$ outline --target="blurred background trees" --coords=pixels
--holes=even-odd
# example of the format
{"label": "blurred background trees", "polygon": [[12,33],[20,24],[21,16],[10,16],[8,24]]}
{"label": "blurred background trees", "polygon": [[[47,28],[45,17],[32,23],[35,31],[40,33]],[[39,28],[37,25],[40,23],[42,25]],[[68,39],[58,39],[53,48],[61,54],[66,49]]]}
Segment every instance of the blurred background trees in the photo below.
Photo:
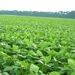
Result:
{"label": "blurred background trees", "polygon": [[0,15],[13,15],[26,16],[32,16],[45,17],[50,17],[63,18],[75,18],[75,11],[71,11],[69,12],[70,11],[63,12],[65,11],[53,12],[45,12],[31,11],[19,11],[15,10],[11,11],[7,10],[1,10],[0,13]]}

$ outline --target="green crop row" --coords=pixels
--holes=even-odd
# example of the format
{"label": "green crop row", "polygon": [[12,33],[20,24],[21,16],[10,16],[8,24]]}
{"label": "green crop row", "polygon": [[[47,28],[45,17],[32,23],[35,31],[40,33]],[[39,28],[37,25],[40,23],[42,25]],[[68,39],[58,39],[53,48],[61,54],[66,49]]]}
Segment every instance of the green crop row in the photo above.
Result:
{"label": "green crop row", "polygon": [[0,75],[75,75],[75,19],[70,19],[52,18],[36,17],[32,17],[16,16],[0,16]]}

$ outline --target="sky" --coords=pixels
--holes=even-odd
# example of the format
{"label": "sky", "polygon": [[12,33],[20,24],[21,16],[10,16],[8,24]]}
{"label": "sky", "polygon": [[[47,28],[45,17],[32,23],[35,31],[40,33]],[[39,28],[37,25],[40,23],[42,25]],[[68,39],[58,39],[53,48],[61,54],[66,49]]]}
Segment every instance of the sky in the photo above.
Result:
{"label": "sky", "polygon": [[0,10],[13,10],[26,11],[47,11],[45,12],[49,11],[52,12],[65,11],[70,11],[75,10],[75,0],[0,0]]}

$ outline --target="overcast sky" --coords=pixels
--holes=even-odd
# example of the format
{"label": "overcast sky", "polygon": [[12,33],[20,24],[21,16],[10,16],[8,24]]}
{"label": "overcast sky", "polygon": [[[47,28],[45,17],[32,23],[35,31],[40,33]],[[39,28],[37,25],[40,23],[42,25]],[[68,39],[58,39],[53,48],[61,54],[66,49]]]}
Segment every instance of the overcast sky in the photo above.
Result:
{"label": "overcast sky", "polygon": [[61,11],[70,11],[75,10],[75,0],[0,0],[0,10],[16,10],[27,11],[25,10],[30,11],[30,10],[33,11],[50,11],[54,12]]}

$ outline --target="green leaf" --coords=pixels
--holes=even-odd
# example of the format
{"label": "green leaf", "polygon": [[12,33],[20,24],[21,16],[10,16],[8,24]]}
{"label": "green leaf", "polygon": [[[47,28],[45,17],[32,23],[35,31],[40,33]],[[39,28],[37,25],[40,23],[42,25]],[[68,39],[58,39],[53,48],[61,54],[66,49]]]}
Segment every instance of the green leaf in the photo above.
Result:
{"label": "green leaf", "polygon": [[49,63],[48,66],[51,67],[55,64],[53,63]]}
{"label": "green leaf", "polygon": [[0,54],[2,56],[6,58],[11,57],[9,56],[5,53],[1,51]]}
{"label": "green leaf", "polygon": [[10,66],[6,66],[8,67],[5,67],[4,71],[9,71],[13,69],[14,68]]}
{"label": "green leaf", "polygon": [[62,46],[63,45],[66,45],[66,41],[61,41]]}
{"label": "green leaf", "polygon": [[67,75],[71,75],[73,72],[73,70],[69,71],[67,71]]}
{"label": "green leaf", "polygon": [[33,64],[30,66],[30,70],[31,70],[37,73],[39,71],[39,67]]}
{"label": "green leaf", "polygon": [[43,53],[41,51],[37,50],[37,54],[40,56],[43,56]]}
{"label": "green leaf", "polygon": [[3,72],[2,75],[10,75],[6,72]]}
{"label": "green leaf", "polygon": [[47,51],[48,54],[52,56],[56,56],[57,54],[58,53],[54,50],[50,50],[52,51]]}
{"label": "green leaf", "polygon": [[20,62],[21,66],[25,67],[29,66],[27,65],[29,64],[22,61],[18,61],[19,64]]}
{"label": "green leaf", "polygon": [[56,46],[55,43],[55,41],[53,41],[51,45],[52,47]]}
{"label": "green leaf", "polygon": [[68,63],[70,68],[75,68],[75,61],[72,59],[68,59]]}
{"label": "green leaf", "polygon": [[16,69],[18,70],[15,70],[16,75],[21,75],[21,69]]}
{"label": "green leaf", "polygon": [[13,46],[13,50],[16,50],[14,51],[18,50],[18,46],[14,45]]}
{"label": "green leaf", "polygon": [[74,53],[75,53],[75,50],[70,51]]}
{"label": "green leaf", "polygon": [[57,72],[52,72],[48,75],[61,75]]}
{"label": "green leaf", "polygon": [[51,59],[51,55],[47,56],[45,59],[45,63],[49,63]]}
{"label": "green leaf", "polygon": [[65,50],[61,50],[58,54],[58,56],[62,56],[65,52]]}
{"label": "green leaf", "polygon": [[33,43],[33,47],[36,48],[38,47]]}
{"label": "green leaf", "polygon": [[75,72],[74,72],[70,75],[75,75]]}

